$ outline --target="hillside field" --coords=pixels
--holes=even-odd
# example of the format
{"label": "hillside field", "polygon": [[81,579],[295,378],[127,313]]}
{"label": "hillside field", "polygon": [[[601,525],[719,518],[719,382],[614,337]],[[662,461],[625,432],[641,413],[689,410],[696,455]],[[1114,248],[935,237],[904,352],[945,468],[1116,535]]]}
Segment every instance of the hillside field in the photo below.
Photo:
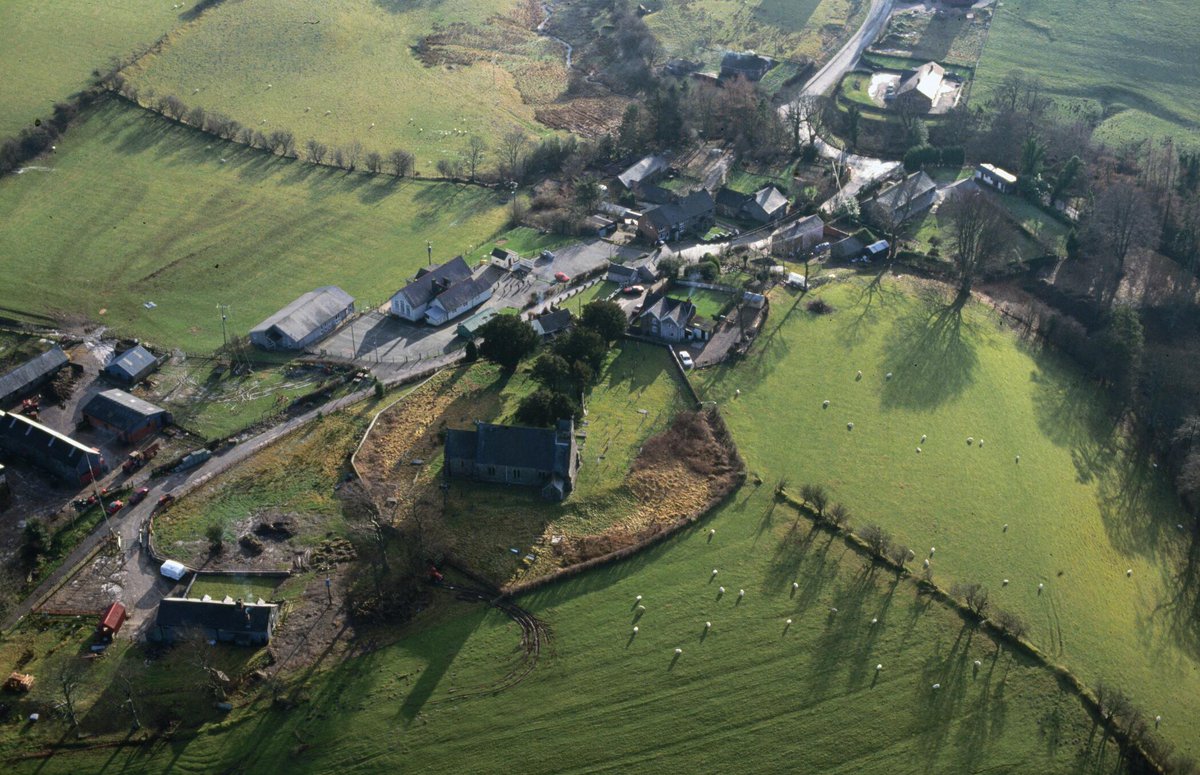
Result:
{"label": "hillside field", "polygon": [[382,303],[426,260],[426,240],[433,242],[436,256],[451,256],[496,235],[506,224],[506,210],[487,189],[347,173],[274,156],[221,141],[113,99],[98,108],[59,142],[58,151],[45,162],[49,169],[0,179],[0,272],[0,315],[34,320],[56,315],[104,323],[120,334],[144,337],[160,345],[205,353],[222,342],[217,304],[229,304],[232,333],[242,333],[304,292],[325,284],[337,284],[359,300],[359,307]]}
{"label": "hillside field", "polygon": [[[947,609],[915,594],[915,586],[871,567],[845,545],[772,500],[771,488],[747,486],[701,526],[636,557],[527,595],[518,601],[548,623],[554,638],[529,676],[506,689],[504,675],[520,666],[517,625],[500,614],[442,592],[399,642],[325,667],[292,691],[296,707],[272,706],[268,697],[243,705],[196,735],[181,729],[166,746],[98,748],[21,763],[14,770],[42,773],[93,771],[206,773],[226,770],[367,773],[420,763],[421,773],[498,772],[518,761],[524,773],[661,770],[675,772],[967,773],[971,772],[1114,773],[1117,765],[1115,746],[1096,730],[1077,698],[1063,691],[1052,673],[997,645]],[[632,635],[637,594],[647,608]],[[708,580],[713,567],[720,569],[719,583]]]}
{"label": "hillside field", "polygon": [[745,361],[703,377],[703,397],[718,401],[749,465],[772,486],[784,479],[793,493],[806,483],[822,484],[851,510],[853,525],[879,524],[916,552],[915,566],[930,556],[935,581],[948,588],[956,582],[985,584],[994,606],[1016,612],[1029,623],[1033,642],[1093,686],[1101,681],[1123,688],[1149,716],[1163,715],[1161,733],[1193,757],[1199,752],[1194,729],[1200,718],[1200,653],[1183,590],[1192,533],[1175,525],[1188,523],[1152,462],[1130,451],[1100,390],[1054,355],[1032,350],[1004,329],[994,312],[976,303],[960,317],[947,310],[943,297],[908,280],[888,278],[875,286],[855,277],[823,287],[817,292],[837,310],[823,317],[808,313],[790,292],[776,291],[766,328]]}
{"label": "hillside field", "polygon": [[1171,135],[1194,144],[1200,141],[1200,98],[1194,86],[1200,78],[1200,58],[1196,54],[1200,39],[1200,5],[1190,0],[1161,0],[1157,2],[1081,3],[1076,0],[1008,0],[997,10],[977,72],[972,99],[980,104],[1009,71],[1039,77],[1049,93],[1069,102],[1080,102],[1103,111],[1104,118],[1096,138],[1114,143],[1142,137]]}
{"label": "hillside field", "polygon": [[125,57],[142,47],[152,44],[162,35],[182,23],[187,11],[172,8],[166,0],[126,0],[122,2],[101,4],[84,0],[58,0],[52,3],[11,0],[0,4],[0,70],[4,75],[0,82],[0,139],[12,136],[35,120],[50,115],[53,105],[87,86],[93,70],[110,68],[113,59]]}
{"label": "hillside field", "polygon": [[[535,6],[511,0],[449,0],[445,2],[409,4],[388,0],[249,0],[224,3],[172,37],[162,53],[146,58],[125,72],[138,87],[226,114],[253,128],[291,130],[301,147],[310,137],[334,147],[360,142],[364,150],[384,153],[400,147],[415,154],[419,172],[434,175],[436,161],[463,153],[471,133],[486,137],[494,147],[505,133],[520,128],[532,135],[545,133],[517,86],[531,96],[553,99],[567,87],[561,47],[531,32],[540,19]],[[446,36],[431,67],[422,62],[413,48],[425,36],[435,33]]]}

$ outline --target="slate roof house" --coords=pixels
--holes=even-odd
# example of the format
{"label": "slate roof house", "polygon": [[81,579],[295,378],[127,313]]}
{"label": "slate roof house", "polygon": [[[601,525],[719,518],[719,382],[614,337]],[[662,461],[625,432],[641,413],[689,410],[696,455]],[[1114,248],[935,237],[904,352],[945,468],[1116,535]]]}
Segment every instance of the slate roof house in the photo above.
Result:
{"label": "slate roof house", "polygon": [[127,443],[135,443],[172,422],[170,413],[159,407],[122,390],[110,389],[97,394],[85,404],[82,410],[83,416],[93,427],[115,433],[119,439]]}
{"label": "slate roof house", "polygon": [[50,350],[29,360],[0,377],[0,406],[8,405],[12,401],[22,398],[32,393],[48,382],[65,366],[69,363],[69,359],[60,347],[56,346]]}
{"label": "slate roof house", "polygon": [[433,268],[421,268],[413,280],[393,295],[390,301],[390,310],[393,315],[412,322],[418,322],[422,320],[430,302],[440,293],[456,282],[469,278],[472,273],[470,268],[460,255]]}
{"label": "slate roof house", "polygon": [[774,65],[773,60],[758,55],[752,51],[737,53],[728,51],[722,58],[720,69],[720,80],[726,80],[738,77],[743,77],[750,81],[759,81]]}
{"label": "slate roof house", "polygon": [[786,196],[774,186],[767,186],[755,192],[748,200],[743,207],[743,213],[750,219],[760,223],[770,223],[783,218],[786,214],[789,202]]}
{"label": "slate roof house", "polygon": [[620,174],[616,178],[628,191],[642,185],[651,183],[660,178],[665,174],[669,166],[665,158],[657,155],[651,155],[643,158]]}
{"label": "slate roof house", "polygon": [[569,328],[572,322],[571,312],[567,309],[561,309],[544,314],[531,321],[532,328],[543,338],[555,336]]}
{"label": "slate roof house", "polygon": [[84,484],[108,471],[108,467],[99,450],[87,446],[21,415],[0,411],[0,450],[18,459],[30,462],[47,470],[68,484],[75,485]]}
{"label": "slate roof house", "polygon": [[937,184],[923,171],[912,173],[900,181],[884,189],[867,204],[867,212],[871,219],[885,227],[901,223],[931,207],[937,193]]}
{"label": "slate roof house", "polygon": [[264,645],[269,643],[278,619],[278,606],[261,600],[251,604],[227,597],[219,602],[206,596],[199,600],[183,598],[164,598],[159,605],[150,638],[155,641],[174,642],[197,632],[205,639],[244,645]]}
{"label": "slate roof house", "polygon": [[689,325],[696,313],[696,306],[688,300],[670,298],[668,296],[656,294],[648,298],[643,309],[638,318],[643,334],[662,339],[669,342],[678,342],[686,340]]}
{"label": "slate roof house", "polygon": [[638,221],[638,231],[652,242],[662,241],[667,242],[679,239],[688,232],[702,232],[711,227],[715,216],[715,202],[706,190],[699,190],[689,194],[676,203],[659,206],[645,212]]}
{"label": "slate roof house", "polygon": [[824,223],[818,215],[811,215],[789,223],[771,237],[772,249],[786,255],[798,255],[811,250],[824,239]]}
{"label": "slate roof house", "polygon": [[447,429],[444,456],[444,476],[469,478],[479,481],[538,487],[543,498],[556,501],[564,500],[573,490],[581,459],[575,443],[573,419],[559,420],[554,429],[547,429],[489,424],[477,421],[474,430]]}
{"label": "slate roof house", "polygon": [[722,186],[717,192],[715,199],[715,209],[720,215],[731,218],[741,217],[743,209],[750,198],[750,195]]}
{"label": "slate roof house", "polygon": [[425,313],[425,322],[431,325],[440,325],[465,313],[492,297],[494,281],[486,274],[456,282],[437,295],[429,304]]}
{"label": "slate roof house", "polygon": [[139,344],[119,355],[104,368],[104,373],[111,378],[119,382],[130,385],[140,382],[156,370],[158,364],[156,357],[144,347]]}
{"label": "slate roof house", "polygon": [[354,311],[354,299],[337,286],[323,286],[303,295],[250,330],[249,336],[252,343],[264,349],[271,350],[279,349],[298,350],[303,349],[320,340],[331,332]]}
{"label": "slate roof house", "polygon": [[892,101],[893,107],[904,105],[910,106],[918,112],[930,112],[937,101],[945,76],[945,69],[934,61],[922,65],[907,78],[902,80],[897,88]]}

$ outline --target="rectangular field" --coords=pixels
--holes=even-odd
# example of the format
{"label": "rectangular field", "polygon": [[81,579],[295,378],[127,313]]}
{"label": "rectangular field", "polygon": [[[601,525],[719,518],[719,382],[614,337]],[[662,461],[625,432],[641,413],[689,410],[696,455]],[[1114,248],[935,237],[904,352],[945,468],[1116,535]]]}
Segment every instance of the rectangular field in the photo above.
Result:
{"label": "rectangular field", "polygon": [[366,307],[382,303],[426,260],[426,243],[432,241],[436,258],[452,256],[493,236],[504,227],[508,213],[489,190],[476,187],[426,183],[323,168],[226,143],[116,100],[103,104],[61,141],[46,170],[0,179],[0,269],[0,304],[11,317],[55,315],[65,320],[102,322],[119,334],[146,338],[161,346],[206,352],[223,342],[218,304],[229,305],[231,333],[241,334],[301,294],[321,285],[338,284]]}
{"label": "rectangular field", "polygon": [[1200,79],[1200,5],[1192,0],[1161,0],[1155,3],[1125,2],[1098,5],[1067,0],[1008,0],[997,10],[979,66],[973,99],[980,105],[1009,72],[1039,77],[1048,93],[1104,114],[1097,138],[1114,143],[1141,137],[1170,135],[1193,144],[1200,142],[1200,100],[1195,85]]}

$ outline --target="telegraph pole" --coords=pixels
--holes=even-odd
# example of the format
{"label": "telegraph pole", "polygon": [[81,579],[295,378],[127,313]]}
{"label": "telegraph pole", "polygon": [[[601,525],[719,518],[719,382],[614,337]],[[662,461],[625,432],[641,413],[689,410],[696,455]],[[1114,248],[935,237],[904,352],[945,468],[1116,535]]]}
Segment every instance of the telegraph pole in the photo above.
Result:
{"label": "telegraph pole", "polygon": [[427,241],[427,255],[428,265],[432,265],[432,243]]}

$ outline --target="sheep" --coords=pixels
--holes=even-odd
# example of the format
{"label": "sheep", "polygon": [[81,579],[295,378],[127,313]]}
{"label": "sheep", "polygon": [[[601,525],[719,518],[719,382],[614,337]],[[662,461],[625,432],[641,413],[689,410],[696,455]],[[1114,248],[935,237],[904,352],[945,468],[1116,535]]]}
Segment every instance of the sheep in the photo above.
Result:
{"label": "sheep", "polygon": [[1021,459],[1020,455],[1016,455],[1015,459],[1015,463],[1019,464]]}
{"label": "sheep", "polygon": [[719,573],[718,569],[713,568],[712,573],[712,577],[716,577]]}
{"label": "sheep", "polygon": [[794,621],[790,618],[789,618],[784,621],[787,626],[791,626],[793,622]]}
{"label": "sheep", "polygon": [[932,686],[932,690],[936,691],[941,689],[941,687],[940,683],[934,683]]}
{"label": "sheep", "polygon": [[917,454],[921,454],[922,450],[921,447],[916,447],[916,450],[915,450]]}
{"label": "sheep", "polygon": [[936,550],[936,547],[931,547],[929,551],[929,556],[931,557],[935,554]]}
{"label": "sheep", "polygon": [[973,664],[975,669],[977,670],[981,668],[982,664],[980,660],[975,660]]}
{"label": "sheep", "polygon": [[676,656],[680,656],[682,653],[682,649],[680,648],[675,648],[674,653]]}
{"label": "sheep", "polygon": [[984,446],[984,440],[980,438],[978,446],[981,450]]}
{"label": "sheep", "polygon": [[871,625],[876,625],[878,622],[878,618],[876,617],[877,618],[872,618],[871,623]]}
{"label": "sheep", "polygon": [[706,621],[705,624],[705,628],[706,630],[711,629],[712,625],[711,621]]}
{"label": "sheep", "polygon": [[223,158],[219,159],[220,163],[225,164],[227,161],[227,159]]}
{"label": "sheep", "polygon": [[1006,522],[1002,527],[1002,532],[1007,532],[1009,526]]}
{"label": "sheep", "polygon": [[966,440],[967,445],[972,445],[974,441],[973,437],[968,437]]}
{"label": "sheep", "polygon": [[260,120],[260,125],[264,125],[267,124],[267,120],[268,119],[264,118]]}
{"label": "sheep", "polygon": [[372,122],[369,128],[371,129],[375,128],[376,125],[375,122]]}
{"label": "sheep", "polygon": [[199,88],[194,88],[192,93],[195,94],[199,92]]}
{"label": "sheep", "polygon": [[1162,717],[1161,715],[1156,715],[1154,720],[1155,722],[1155,727],[1157,728],[1159,727],[1161,723]]}
{"label": "sheep", "polygon": [[885,378],[887,380],[891,380],[893,376],[893,372],[890,372],[886,373]]}
{"label": "sheep", "polygon": [[830,402],[827,398],[825,401],[824,399],[822,406],[824,409],[828,409],[830,405]]}
{"label": "sheep", "polygon": [[311,107],[310,106],[306,106],[304,109],[305,114],[306,113],[311,111]]}
{"label": "sheep", "polygon": [[909,548],[908,553],[908,558],[910,559],[914,559],[915,557],[915,551]]}
{"label": "sheep", "polygon": [[715,535],[715,529],[710,529],[709,534],[710,537]]}
{"label": "sheep", "polygon": [[723,595],[725,592],[725,588],[722,586],[718,588],[718,591],[719,595]]}
{"label": "sheep", "polygon": [[930,561],[929,559],[925,559],[923,563],[923,567],[927,569],[930,567]]}
{"label": "sheep", "polygon": [[927,436],[924,434],[922,434],[920,441],[921,444],[924,444],[926,442]]}
{"label": "sheep", "polygon": [[835,607],[830,607],[830,614],[833,615],[837,613],[838,613],[838,609]]}
{"label": "sheep", "polygon": [[1133,572],[1132,568],[1128,568],[1130,569],[1127,569],[1126,574],[1127,577],[1131,577]]}
{"label": "sheep", "polygon": [[738,597],[740,598],[744,597],[745,593],[745,589],[739,589]]}
{"label": "sheep", "polygon": [[740,389],[735,389],[735,397],[740,397],[741,392]]}
{"label": "sheep", "polygon": [[332,111],[330,110],[326,110],[323,115],[327,116],[331,115]]}
{"label": "sheep", "polygon": [[854,428],[854,423],[852,422],[848,422],[847,425],[847,430],[851,432]]}
{"label": "sheep", "polygon": [[1039,583],[1037,589],[1039,595],[1041,595],[1043,591],[1044,587],[1044,583]]}
{"label": "sheep", "polygon": [[634,635],[638,634],[639,630],[639,627],[635,625],[635,626],[632,627],[632,634]]}
{"label": "sheep", "polygon": [[643,600],[643,596],[639,594],[640,595],[636,595],[635,600],[635,601],[640,603]]}
{"label": "sheep", "polygon": [[269,82],[266,86],[267,89],[271,89],[272,88],[272,84],[270,83]]}
{"label": "sheep", "polygon": [[1007,586],[1009,583],[1009,579],[1006,578],[1002,580],[1002,586]]}
{"label": "sheep", "polygon": [[883,667],[881,663],[878,663],[875,668],[876,672],[882,671]]}
{"label": "sheep", "polygon": [[856,381],[861,380],[863,375],[861,370],[860,370],[856,372]]}
{"label": "sheep", "polygon": [[792,589],[794,590],[798,590],[799,586],[798,582],[793,582],[792,585]]}

